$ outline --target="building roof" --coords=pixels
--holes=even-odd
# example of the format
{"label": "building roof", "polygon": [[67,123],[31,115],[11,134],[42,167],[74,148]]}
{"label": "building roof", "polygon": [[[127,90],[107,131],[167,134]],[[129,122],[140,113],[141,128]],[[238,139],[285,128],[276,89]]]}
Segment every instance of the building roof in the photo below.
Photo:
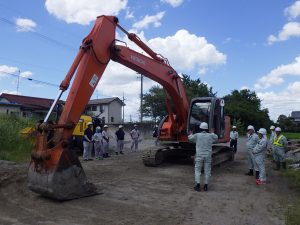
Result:
{"label": "building roof", "polygon": [[109,98],[95,99],[90,100],[88,103],[88,105],[94,105],[105,104],[109,104],[114,101],[118,101],[122,106],[123,104],[123,102],[117,97],[113,97]]}
{"label": "building roof", "polygon": [[300,111],[292,111],[291,116],[293,118],[300,118]]}
{"label": "building roof", "polygon": [[46,110],[50,108],[54,100],[52,99],[41,98],[35,97],[26,96],[9,94],[5,93],[1,93],[0,98],[4,98],[12,104],[17,104],[22,106],[22,108],[36,110]]}

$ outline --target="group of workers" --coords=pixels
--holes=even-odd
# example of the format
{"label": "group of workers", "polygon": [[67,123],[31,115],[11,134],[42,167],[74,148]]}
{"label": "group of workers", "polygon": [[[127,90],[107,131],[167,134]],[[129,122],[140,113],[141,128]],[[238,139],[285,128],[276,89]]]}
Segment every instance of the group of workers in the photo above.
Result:
{"label": "group of workers", "polygon": [[[95,154],[95,158],[99,160],[110,157],[108,152],[110,140],[108,129],[108,125],[103,125],[103,131],[101,131],[101,127],[97,125],[94,135],[92,130],[93,124],[92,122],[88,122],[87,127],[84,132],[83,141],[83,160],[88,161],[92,160],[92,151],[94,146]],[[115,133],[116,142],[116,146],[115,155],[123,154],[125,133],[123,129],[123,125],[119,125],[118,129]],[[137,125],[134,125],[134,129],[130,133],[132,141],[131,148],[132,151],[138,151],[138,143],[140,135]]]}
{"label": "group of workers", "polygon": [[[281,167],[285,169],[286,165],[284,161],[285,153],[285,149],[287,145],[287,140],[281,132],[281,128],[272,126],[270,128],[271,132],[269,142],[267,138],[267,130],[264,128],[260,128],[256,133],[253,126],[249,125],[247,128],[247,140],[246,144],[247,150],[247,158],[249,170],[245,175],[254,176],[254,170],[255,172],[256,184],[259,185],[266,184],[265,156],[267,150],[272,151],[274,160],[277,166],[273,169],[279,170]],[[211,173],[212,149],[212,145],[217,142],[218,138],[213,129],[209,131],[207,122],[202,122],[200,125],[200,132],[195,134],[191,131],[188,137],[189,141],[196,143],[195,166],[195,183],[194,190],[199,192],[201,189],[200,181],[202,168],[204,165],[204,183],[203,190],[208,192],[208,186]],[[237,142],[239,136],[235,126],[233,126],[230,135],[230,146],[235,154],[237,151]]]}

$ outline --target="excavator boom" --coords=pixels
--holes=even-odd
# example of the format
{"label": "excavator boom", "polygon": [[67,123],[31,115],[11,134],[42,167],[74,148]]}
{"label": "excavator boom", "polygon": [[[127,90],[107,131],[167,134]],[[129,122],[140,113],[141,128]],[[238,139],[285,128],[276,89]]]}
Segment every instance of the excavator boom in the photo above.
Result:
{"label": "excavator boom", "polygon": [[[176,108],[176,113],[169,111],[169,120],[165,122],[161,129],[162,139],[176,141],[187,141],[187,123],[189,104],[183,85],[180,78],[176,72],[168,63],[168,61],[157,54],[153,51],[134,34],[130,34],[118,25],[118,18],[111,16],[99,16],[96,20],[94,27],[84,40],[74,61],[65,78],[60,85],[60,91],[43,123],[37,124],[38,132],[35,148],[32,153],[28,176],[28,184],[30,189],[44,196],[60,200],[67,200],[96,194],[96,187],[92,184],[88,182],[80,162],[71,147],[70,141],[75,125],[78,121],[108,64],[111,59],[128,67],[154,80],[162,85],[173,101]],[[64,91],[67,90],[76,71],[76,74],[67,98],[63,111],[57,124],[53,124],[48,120],[52,110]],[[115,35],[116,26],[127,34],[128,38],[137,44],[148,56],[142,54],[132,50],[125,46],[116,44]]]}

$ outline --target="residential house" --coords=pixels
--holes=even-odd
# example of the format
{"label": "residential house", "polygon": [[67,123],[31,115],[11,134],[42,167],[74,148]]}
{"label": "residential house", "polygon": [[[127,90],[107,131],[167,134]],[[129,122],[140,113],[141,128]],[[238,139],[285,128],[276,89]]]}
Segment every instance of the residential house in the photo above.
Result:
{"label": "residential house", "polygon": [[[0,113],[4,113],[10,115],[17,115],[25,117],[32,117],[40,119],[44,118],[47,113],[49,110],[54,100],[50,99],[34,97],[2,93],[0,96]],[[60,101],[61,104],[64,101]]]}
{"label": "residential house", "polygon": [[111,97],[113,98],[94,99],[89,101],[86,108],[86,113],[93,116],[97,117],[102,120],[103,123],[110,124],[119,124],[123,122],[122,115],[122,107],[126,105],[117,97]]}
{"label": "residential house", "polygon": [[292,122],[299,124],[300,122],[300,111],[292,111],[291,114],[290,118]]}

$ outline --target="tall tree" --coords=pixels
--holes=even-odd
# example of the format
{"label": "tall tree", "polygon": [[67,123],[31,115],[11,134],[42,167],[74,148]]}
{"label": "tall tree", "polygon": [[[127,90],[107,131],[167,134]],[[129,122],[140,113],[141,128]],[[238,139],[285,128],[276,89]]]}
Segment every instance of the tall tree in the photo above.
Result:
{"label": "tall tree", "polygon": [[[143,115],[146,116],[151,117],[153,120],[162,119],[167,113],[165,102],[164,91],[160,86],[153,86],[149,91],[148,93],[144,94],[143,99],[143,106],[142,104]],[[197,97],[202,97],[215,96],[215,93],[213,93],[212,87],[208,87],[208,85],[201,82],[201,80],[199,79],[194,80],[189,77],[191,76],[183,74],[182,77],[182,81],[186,91],[186,92],[189,102],[192,98]]]}
{"label": "tall tree", "polygon": [[253,125],[257,129],[261,127],[268,128],[271,123],[268,113],[269,113],[268,109],[261,109],[261,100],[257,97],[256,93],[246,89],[241,91],[236,90],[232,91],[231,94],[224,96],[225,104],[225,114],[230,115],[233,121],[237,121],[240,120],[241,124],[243,124],[245,130],[247,125]]}
{"label": "tall tree", "polygon": [[216,93],[213,93],[212,87],[208,87],[208,85],[201,82],[202,81],[198,78],[195,80],[191,79],[189,75],[183,74],[182,77],[182,81],[186,91],[187,96],[189,100],[189,102],[192,98],[199,97],[211,97],[216,95]]}

